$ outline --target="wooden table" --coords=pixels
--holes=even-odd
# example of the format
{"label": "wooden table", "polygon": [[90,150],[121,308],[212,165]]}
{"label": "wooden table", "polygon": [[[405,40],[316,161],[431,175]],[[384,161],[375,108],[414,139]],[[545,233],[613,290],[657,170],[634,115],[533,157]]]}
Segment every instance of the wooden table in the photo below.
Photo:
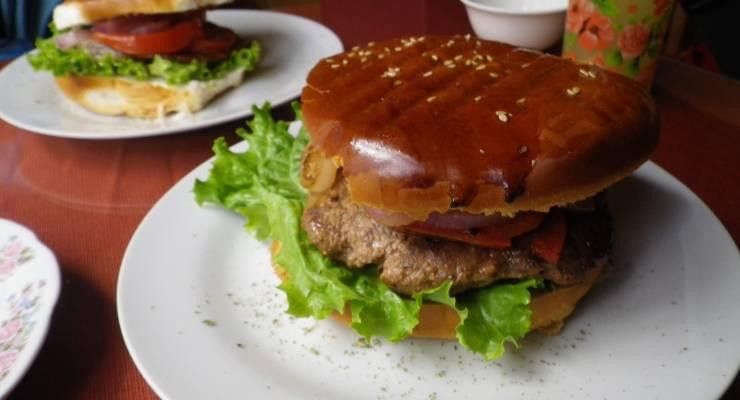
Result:
{"label": "wooden table", "polygon": [[[231,136],[239,121],[184,134],[129,140],[87,141],[52,138],[24,131],[0,121],[0,217],[12,219],[31,228],[57,254],[63,273],[63,289],[47,341],[34,365],[12,395],[12,399],[147,399],[156,397],[136,369],[124,346],[117,320],[115,301],[116,280],[123,252],[134,230],[148,210],[161,195],[184,175],[211,155],[210,145],[217,136]],[[681,180],[704,200],[724,224],[736,242],[740,241],[740,93],[740,84],[680,64],[664,62],[654,94],[661,114],[662,138],[653,160]],[[466,33],[470,29],[460,6],[456,1],[438,2],[415,0],[390,19],[375,21],[370,30],[368,13],[343,10],[351,2],[327,1],[322,5],[295,6],[281,10],[321,20],[338,32],[347,46],[404,33],[457,32]],[[740,383],[737,378],[725,398],[740,398]],[[279,107],[276,116],[286,118],[291,115],[286,107]],[[427,7],[425,14],[412,7]]]}

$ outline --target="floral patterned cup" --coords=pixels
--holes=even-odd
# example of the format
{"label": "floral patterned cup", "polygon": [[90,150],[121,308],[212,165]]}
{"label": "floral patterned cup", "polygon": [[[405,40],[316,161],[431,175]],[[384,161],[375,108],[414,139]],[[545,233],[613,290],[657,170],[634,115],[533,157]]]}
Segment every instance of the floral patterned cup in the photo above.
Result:
{"label": "floral patterned cup", "polygon": [[651,85],[675,0],[570,0],[567,12],[565,32],[563,44],[563,55],[576,61],[593,64],[635,79],[647,87]]}

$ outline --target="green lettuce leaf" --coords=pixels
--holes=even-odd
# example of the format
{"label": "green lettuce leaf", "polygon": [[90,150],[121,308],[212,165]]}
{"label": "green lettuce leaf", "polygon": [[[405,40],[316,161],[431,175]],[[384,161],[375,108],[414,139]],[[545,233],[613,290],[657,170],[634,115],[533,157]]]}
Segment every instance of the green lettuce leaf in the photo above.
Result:
{"label": "green lettuce leaf", "polygon": [[[489,360],[503,355],[505,342],[515,343],[529,331],[531,312],[528,307],[530,297],[528,289],[540,285],[539,281],[530,279],[478,289],[457,298],[450,295],[451,281],[434,289],[418,293],[410,298],[403,297],[390,290],[379,278],[376,268],[350,270],[324,256],[309,241],[300,225],[306,194],[299,181],[301,155],[309,139],[303,127],[295,137],[288,132],[289,123],[271,119],[269,103],[261,107],[253,107],[255,116],[246,129],[239,129],[236,133],[250,144],[245,153],[233,153],[222,138],[215,141],[213,149],[216,156],[208,180],[195,182],[194,191],[197,203],[216,204],[235,211],[246,217],[246,228],[262,240],[270,239],[279,242],[280,249],[273,261],[287,272],[287,277],[280,286],[287,296],[289,313],[295,316],[323,319],[333,312],[343,313],[347,304],[351,306],[352,328],[364,337],[383,336],[395,342],[408,337],[419,322],[419,312],[424,302],[435,302],[447,305],[455,310],[460,318],[457,334],[459,342]],[[301,117],[298,107],[294,106],[298,121]]]}
{"label": "green lettuce leaf", "polygon": [[458,302],[459,307],[467,311],[466,319],[457,327],[457,337],[461,344],[482,355],[488,360],[496,359],[504,354],[504,344],[509,342],[518,347],[517,339],[524,337],[531,327],[531,310],[528,306],[530,299],[529,289],[542,287],[541,279],[527,278],[516,283],[495,285],[490,288],[473,291],[469,294],[462,297]]}
{"label": "green lettuce leaf", "polygon": [[53,37],[45,39],[38,39],[36,43],[37,51],[32,53],[27,56],[28,61],[35,70],[43,70],[51,72],[54,76],[77,75],[111,77],[125,77],[138,80],[148,80],[158,78],[165,80],[168,84],[179,85],[193,80],[204,81],[222,78],[239,67],[249,71],[255,68],[261,57],[261,48],[258,42],[254,41],[250,46],[233,51],[225,61],[212,64],[199,60],[194,60],[188,63],[184,63],[170,60],[157,56],[152,60],[140,60],[132,58],[107,55],[95,57],[82,48],[74,48],[62,50],[57,47]]}

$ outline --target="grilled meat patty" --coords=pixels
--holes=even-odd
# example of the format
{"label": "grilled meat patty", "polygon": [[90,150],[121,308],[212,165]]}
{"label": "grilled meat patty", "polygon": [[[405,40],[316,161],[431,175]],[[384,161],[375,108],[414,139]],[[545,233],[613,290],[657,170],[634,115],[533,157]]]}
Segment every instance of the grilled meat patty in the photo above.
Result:
{"label": "grilled meat patty", "polygon": [[377,265],[381,280],[396,292],[408,295],[437,287],[446,281],[453,280],[452,291],[457,293],[473,288],[486,286],[497,280],[541,276],[557,285],[572,285],[582,281],[586,271],[594,266],[597,259],[607,256],[610,248],[611,232],[609,215],[602,201],[595,201],[596,207],[591,211],[566,212],[567,230],[568,234],[560,260],[556,265],[547,263],[534,256],[530,250],[531,238],[527,235],[514,239],[512,247],[507,249],[488,249],[464,243],[403,232],[381,225],[367,215],[361,207],[351,202],[346,184],[340,178],[329,191],[310,199],[302,217],[302,225],[312,243],[326,256],[342,262],[349,268],[360,268],[370,265]]}

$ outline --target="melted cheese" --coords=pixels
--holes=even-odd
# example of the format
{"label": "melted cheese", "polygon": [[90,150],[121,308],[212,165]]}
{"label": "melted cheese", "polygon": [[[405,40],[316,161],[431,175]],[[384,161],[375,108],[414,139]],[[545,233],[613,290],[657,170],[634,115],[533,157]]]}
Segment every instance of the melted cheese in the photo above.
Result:
{"label": "melted cheese", "polygon": [[[191,115],[191,110],[201,110],[208,102],[221,93],[233,87],[239,86],[243,80],[245,70],[242,67],[233,71],[221,79],[206,81],[192,81],[184,85],[172,85],[168,84],[162,80],[154,80],[149,82],[153,85],[185,92],[188,100],[188,104],[182,104],[179,111],[171,117],[179,117]],[[164,117],[164,109],[159,115]]]}

